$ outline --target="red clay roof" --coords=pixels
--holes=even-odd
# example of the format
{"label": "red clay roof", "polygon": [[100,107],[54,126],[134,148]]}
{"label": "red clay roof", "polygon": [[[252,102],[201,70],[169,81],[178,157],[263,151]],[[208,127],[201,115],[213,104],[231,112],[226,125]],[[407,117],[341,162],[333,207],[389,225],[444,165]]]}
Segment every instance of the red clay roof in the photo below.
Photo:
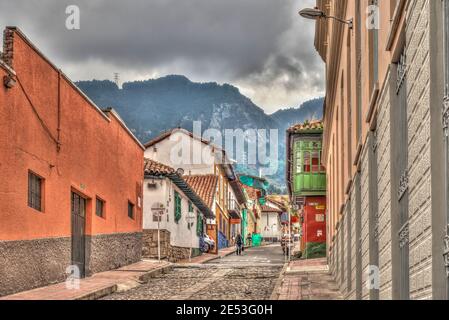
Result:
{"label": "red clay roof", "polygon": [[144,164],[144,173],[149,175],[160,176],[164,176],[170,174],[175,173],[174,169],[168,166],[153,160],[146,158],[145,157]]}
{"label": "red clay roof", "polygon": [[183,176],[184,179],[190,186],[199,196],[208,207],[211,208],[214,200],[218,181],[218,176],[214,175],[193,175],[191,176]]}
{"label": "red clay roof", "polygon": [[247,195],[250,200],[258,200],[259,198],[260,191],[256,189],[245,185],[240,182],[239,183],[242,188],[242,189],[246,190]]}
{"label": "red clay roof", "polygon": [[316,132],[317,131],[323,131],[324,127],[324,124],[322,120],[318,120],[320,121],[313,121],[309,122],[307,121],[301,124],[297,124],[289,128],[288,131],[290,133],[306,133],[312,131]]}
{"label": "red clay roof", "polygon": [[270,212],[283,213],[283,211],[281,209],[268,206],[269,205],[263,205],[261,208],[262,212]]}

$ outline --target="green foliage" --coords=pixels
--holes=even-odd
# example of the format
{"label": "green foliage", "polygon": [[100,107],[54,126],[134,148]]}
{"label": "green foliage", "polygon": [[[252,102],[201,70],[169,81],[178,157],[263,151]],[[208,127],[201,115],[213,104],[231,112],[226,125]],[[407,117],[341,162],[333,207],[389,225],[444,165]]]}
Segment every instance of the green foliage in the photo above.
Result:
{"label": "green foliage", "polygon": [[307,259],[311,259],[318,258],[326,257],[326,243],[307,243],[304,257]]}

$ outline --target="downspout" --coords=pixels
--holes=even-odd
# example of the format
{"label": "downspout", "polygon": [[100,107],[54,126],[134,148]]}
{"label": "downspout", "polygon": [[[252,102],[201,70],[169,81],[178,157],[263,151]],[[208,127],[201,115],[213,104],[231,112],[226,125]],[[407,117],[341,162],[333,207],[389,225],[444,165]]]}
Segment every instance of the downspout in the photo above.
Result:
{"label": "downspout", "polygon": [[61,78],[62,78],[61,74],[61,70],[59,68],[58,73],[58,93],[57,112],[57,151],[59,154],[61,147],[60,133],[61,131]]}

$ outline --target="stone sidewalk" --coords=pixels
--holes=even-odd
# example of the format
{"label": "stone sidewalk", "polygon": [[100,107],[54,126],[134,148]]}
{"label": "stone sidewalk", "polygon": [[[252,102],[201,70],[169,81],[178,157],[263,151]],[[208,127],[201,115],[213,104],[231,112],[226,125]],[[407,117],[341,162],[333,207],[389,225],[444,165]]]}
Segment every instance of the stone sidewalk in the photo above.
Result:
{"label": "stone sidewalk", "polygon": [[225,248],[218,251],[218,254],[209,254],[209,253],[199,256],[192,258],[190,262],[189,259],[185,259],[178,262],[178,264],[203,264],[213,260],[222,258],[232,254],[236,252],[234,247],[229,247],[231,248]]}
{"label": "stone sidewalk", "polygon": [[275,291],[273,299],[280,300],[342,300],[338,287],[329,273],[329,271],[326,259],[312,259],[310,260],[304,260],[292,261],[285,269],[278,286]]}
{"label": "stone sidewalk", "polygon": [[68,288],[65,282],[31,290],[22,292],[12,295],[1,297],[0,300],[94,300],[116,292],[125,291],[147,282],[152,277],[166,272],[172,268],[172,264],[165,262],[159,262],[155,260],[144,260],[137,263],[114,270],[98,273],[90,277],[80,280],[79,288],[73,289]]}

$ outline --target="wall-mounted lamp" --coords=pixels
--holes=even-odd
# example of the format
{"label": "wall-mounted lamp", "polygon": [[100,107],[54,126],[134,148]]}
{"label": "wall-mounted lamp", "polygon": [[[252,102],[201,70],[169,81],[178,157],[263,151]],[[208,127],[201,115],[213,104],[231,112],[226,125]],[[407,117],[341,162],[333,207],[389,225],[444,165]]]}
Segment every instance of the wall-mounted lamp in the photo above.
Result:
{"label": "wall-mounted lamp", "polygon": [[325,19],[333,19],[337,21],[348,25],[350,29],[353,29],[353,19],[345,20],[332,16],[328,16],[322,11],[317,8],[307,8],[300,11],[299,10],[299,15],[304,18],[309,19],[316,20],[324,18]]}
{"label": "wall-mounted lamp", "polygon": [[3,79],[4,86],[9,89],[13,88],[16,84],[17,82],[14,78],[13,76],[9,75],[5,75]]}

